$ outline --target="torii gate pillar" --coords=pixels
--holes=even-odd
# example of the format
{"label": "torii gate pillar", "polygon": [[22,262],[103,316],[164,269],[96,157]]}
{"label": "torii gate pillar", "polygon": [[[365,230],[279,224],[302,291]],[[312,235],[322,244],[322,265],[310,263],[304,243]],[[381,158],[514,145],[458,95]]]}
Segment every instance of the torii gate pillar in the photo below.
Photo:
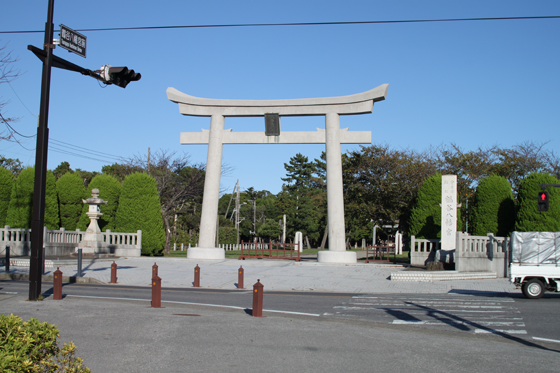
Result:
{"label": "torii gate pillar", "polygon": [[[346,251],[341,151],[341,143],[351,143],[358,144],[371,143],[371,131],[350,131],[340,128],[340,115],[360,114],[371,113],[374,102],[384,100],[388,90],[388,83],[366,92],[347,96],[310,99],[276,100],[224,100],[199,98],[184,94],[173,88],[167,88],[168,100],[178,103],[181,114],[195,116],[211,116],[210,131],[181,133],[181,144],[208,144],[208,153],[200,229],[199,247],[188,249],[186,257],[196,259],[225,259],[225,250],[215,247],[215,243],[223,144],[313,144],[326,143],[327,187],[329,250],[318,252],[318,262],[345,263],[356,263],[356,252]],[[283,132],[278,136],[266,136],[264,132],[234,132],[224,129],[224,116],[248,117],[253,116],[263,116],[267,113],[277,113],[281,116],[297,116],[324,115],[326,119],[325,130],[319,129],[315,132]]]}

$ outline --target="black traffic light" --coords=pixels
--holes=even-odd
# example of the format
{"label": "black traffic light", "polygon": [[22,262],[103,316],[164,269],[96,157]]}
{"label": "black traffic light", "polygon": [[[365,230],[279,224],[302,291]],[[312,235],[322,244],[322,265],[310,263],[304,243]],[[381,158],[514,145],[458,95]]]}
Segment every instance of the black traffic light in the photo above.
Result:
{"label": "black traffic light", "polygon": [[134,71],[135,70],[130,70],[126,67],[113,67],[110,65],[106,65],[101,68],[101,74],[106,84],[113,84],[123,88],[127,86],[129,82],[133,81],[137,81],[141,79],[141,74]]}
{"label": "black traffic light", "polygon": [[549,209],[549,197],[548,192],[544,191],[538,193],[538,211],[548,211]]}

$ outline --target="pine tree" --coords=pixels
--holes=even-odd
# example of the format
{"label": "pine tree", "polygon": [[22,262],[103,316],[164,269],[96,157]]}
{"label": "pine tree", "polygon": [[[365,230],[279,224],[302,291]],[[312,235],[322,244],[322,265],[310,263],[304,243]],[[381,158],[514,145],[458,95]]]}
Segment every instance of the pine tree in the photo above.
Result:
{"label": "pine tree", "polygon": [[489,233],[493,233],[495,236],[504,237],[509,235],[513,229],[515,221],[515,207],[511,185],[503,176],[491,175],[480,182],[477,188],[472,209],[472,235],[485,236]]}
{"label": "pine tree", "polygon": [[[88,199],[91,195],[91,190],[95,188],[99,189],[99,197],[109,203],[100,205],[100,212],[104,214],[98,219],[98,224],[102,232],[107,229],[114,231],[115,225],[115,219],[121,191],[121,184],[116,178],[110,175],[97,175],[92,180],[88,186],[87,193]],[[90,223],[90,218],[85,214],[89,209],[89,204],[84,204],[78,227],[81,230],[86,230]]]}
{"label": "pine tree", "polygon": [[0,167],[0,227],[4,227],[6,222],[7,214],[14,182],[14,177],[12,172],[4,167]]}
{"label": "pine tree", "polygon": [[538,184],[560,184],[559,180],[550,174],[538,173],[533,173],[521,181],[517,198],[518,200],[518,209],[515,226],[515,231],[526,232],[530,231],[549,232],[555,232],[560,231],[560,189],[552,187],[547,187],[546,190],[549,194],[549,211],[538,211],[538,193],[543,190]]}
{"label": "pine tree", "polygon": [[61,176],[56,183],[56,187],[59,201],[60,221],[60,226],[65,228],[67,230],[76,230],[82,210],[83,204],[83,199],[87,198],[86,195],[86,191],[81,178],[78,174],[68,172]]}
{"label": "pine tree", "polygon": [[16,179],[13,186],[5,224],[15,228],[31,228],[34,181],[34,175],[35,171],[33,167],[28,167],[21,171],[21,172]]}
{"label": "pine tree", "polygon": [[142,254],[147,255],[159,254],[163,251],[165,243],[165,235],[156,180],[145,173],[135,173],[126,177],[123,183],[115,221],[115,230],[121,232],[135,232],[142,229]]}

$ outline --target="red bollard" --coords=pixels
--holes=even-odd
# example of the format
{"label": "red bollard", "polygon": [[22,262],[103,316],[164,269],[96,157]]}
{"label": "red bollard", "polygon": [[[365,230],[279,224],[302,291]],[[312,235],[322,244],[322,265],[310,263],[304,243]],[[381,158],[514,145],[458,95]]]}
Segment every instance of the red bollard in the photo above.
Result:
{"label": "red bollard", "polygon": [[152,267],[152,278],[157,277],[158,275],[158,267],[156,263],[154,263],[154,265]]}
{"label": "red bollard", "polygon": [[200,268],[197,263],[197,266],[195,267],[194,280],[194,287],[200,287]]}
{"label": "red bollard", "polygon": [[244,289],[244,270],[241,265],[238,271],[238,284],[237,288],[240,289]]}
{"label": "red bollard", "polygon": [[111,278],[110,283],[112,283],[116,284],[117,282],[117,266],[115,262],[113,262],[113,263],[111,266]]}
{"label": "red bollard", "polygon": [[58,266],[57,269],[54,273],[53,288],[53,300],[62,300],[62,277],[63,273],[59,270]]}
{"label": "red bollard", "polygon": [[252,316],[255,317],[262,317],[263,301],[263,292],[264,286],[260,283],[260,279],[259,278],[257,282],[253,287],[253,303]]}
{"label": "red bollard", "polygon": [[161,308],[161,279],[160,277],[156,275],[156,276],[152,278],[152,296],[151,307],[154,308]]}

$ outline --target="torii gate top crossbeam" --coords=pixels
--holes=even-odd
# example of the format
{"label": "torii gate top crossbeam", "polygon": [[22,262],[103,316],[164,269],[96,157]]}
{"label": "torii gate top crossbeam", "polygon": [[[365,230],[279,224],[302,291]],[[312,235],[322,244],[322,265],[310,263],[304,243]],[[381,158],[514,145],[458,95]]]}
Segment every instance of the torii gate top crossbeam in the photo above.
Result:
{"label": "torii gate top crossbeam", "polygon": [[328,113],[347,114],[363,114],[372,112],[374,102],[381,101],[386,98],[389,84],[384,84],[368,91],[347,96],[318,98],[271,100],[243,100],[199,98],[185,94],[171,87],[167,89],[168,99],[179,104],[180,113],[184,115],[197,116],[210,116],[214,115],[246,117],[253,116],[262,116],[266,113],[277,113],[282,116],[309,116],[324,115]]}

